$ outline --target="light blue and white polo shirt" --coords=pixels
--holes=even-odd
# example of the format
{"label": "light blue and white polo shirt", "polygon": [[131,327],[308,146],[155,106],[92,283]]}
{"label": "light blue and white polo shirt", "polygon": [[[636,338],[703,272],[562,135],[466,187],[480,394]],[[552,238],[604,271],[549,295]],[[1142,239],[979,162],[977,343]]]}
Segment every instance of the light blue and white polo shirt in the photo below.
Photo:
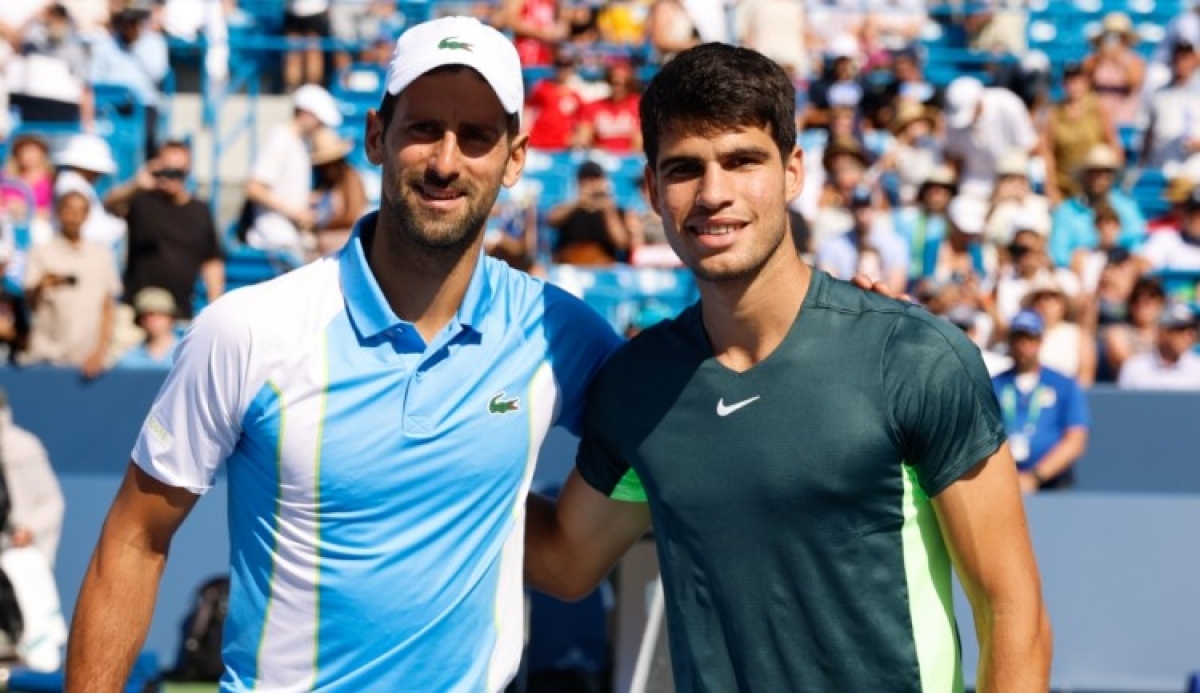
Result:
{"label": "light blue and white polo shirt", "polygon": [[232,292],[205,309],[188,332],[134,447],[133,460],[143,471],[168,484],[203,494],[223,461],[228,473],[232,589],[225,631],[223,691],[451,692],[499,691],[516,673],[523,643],[522,581],[524,500],[543,438],[555,423],[576,432],[588,380],[621,340],[607,324],[575,297],[501,263],[481,256],[457,316],[430,344],[391,311],[367,265],[359,233],[376,222],[368,215],[342,252],[269,282]]}

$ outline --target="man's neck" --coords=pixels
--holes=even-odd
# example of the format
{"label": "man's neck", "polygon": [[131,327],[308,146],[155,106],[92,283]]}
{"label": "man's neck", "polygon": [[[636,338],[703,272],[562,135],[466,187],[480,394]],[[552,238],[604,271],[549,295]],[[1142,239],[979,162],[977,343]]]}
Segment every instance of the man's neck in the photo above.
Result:
{"label": "man's neck", "polygon": [[175,346],[177,339],[174,334],[170,332],[155,336],[148,336],[145,345],[146,351],[151,355],[157,358],[166,354]]}
{"label": "man's neck", "polygon": [[811,284],[812,270],[788,244],[779,249],[757,275],[741,281],[718,282],[698,281],[701,297],[702,318],[715,356],[725,366],[737,372],[744,372],[769,356],[785,338],[795,321]]}
{"label": "man's neck", "polygon": [[482,233],[469,245],[458,249],[430,249],[413,243],[405,238],[397,223],[385,217],[386,212],[381,209],[370,237],[366,252],[368,264],[386,300],[396,316],[413,324],[427,344],[444,328],[458,311],[468,288],[481,251]]}

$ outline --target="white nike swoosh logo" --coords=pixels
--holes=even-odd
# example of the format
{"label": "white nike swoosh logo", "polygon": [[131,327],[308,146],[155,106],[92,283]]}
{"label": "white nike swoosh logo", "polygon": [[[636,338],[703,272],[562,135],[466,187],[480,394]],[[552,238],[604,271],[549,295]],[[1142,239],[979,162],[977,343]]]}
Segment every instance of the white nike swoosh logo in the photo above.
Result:
{"label": "white nike swoosh logo", "polygon": [[758,400],[762,396],[754,396],[754,397],[735,403],[727,405],[723,402],[723,398],[719,399],[716,409],[717,416],[724,417]]}

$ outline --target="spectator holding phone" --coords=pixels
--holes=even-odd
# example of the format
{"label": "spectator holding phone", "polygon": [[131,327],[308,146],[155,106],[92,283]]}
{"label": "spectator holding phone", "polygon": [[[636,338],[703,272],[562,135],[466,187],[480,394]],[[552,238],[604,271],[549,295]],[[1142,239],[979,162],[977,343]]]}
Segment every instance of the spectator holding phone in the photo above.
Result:
{"label": "spectator holding phone", "polygon": [[132,180],[112,190],[104,201],[110,210],[127,221],[129,237],[124,277],[125,299],[131,306],[139,292],[148,287],[159,287],[170,292],[180,319],[189,320],[193,317],[193,294],[198,278],[203,281],[207,301],[212,302],[223,293],[225,280],[223,253],[213,217],[206,202],[193,196],[188,184],[191,174],[192,158],[190,146],[183,141],[172,140],[163,143],[157,156],[146,164]]}
{"label": "spectator holding phone", "polygon": [[546,221],[558,234],[554,247],[554,262],[578,265],[606,265],[615,263],[629,249],[630,235],[613,195],[611,184],[603,167],[594,162],[588,161],[581,164],[577,172],[577,197],[553,208],[547,213]]}
{"label": "spectator holding phone", "polygon": [[25,291],[32,310],[32,324],[29,349],[26,362],[78,367],[89,378],[99,375],[104,369],[114,323],[114,301],[121,292],[121,283],[116,272],[116,260],[108,247],[85,240],[81,231],[89,213],[89,200],[82,192],[70,191],[56,198],[55,208],[60,233],[49,241],[30,250],[24,281]]}

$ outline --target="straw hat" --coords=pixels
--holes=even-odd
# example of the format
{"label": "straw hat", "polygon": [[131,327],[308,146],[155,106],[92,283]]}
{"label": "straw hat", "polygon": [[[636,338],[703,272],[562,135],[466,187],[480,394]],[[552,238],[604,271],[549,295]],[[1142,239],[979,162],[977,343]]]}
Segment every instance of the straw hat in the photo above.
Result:
{"label": "straw hat", "polygon": [[145,287],[134,296],[133,307],[138,315],[153,313],[173,316],[177,315],[177,306],[171,294],[167,290],[157,287]]}
{"label": "straw hat", "polygon": [[1088,152],[1085,158],[1076,169],[1080,173],[1091,170],[1106,170],[1115,171],[1120,169],[1122,165],[1121,159],[1116,150],[1105,144],[1095,144]]}
{"label": "straw hat", "polygon": [[1137,33],[1129,16],[1123,12],[1115,11],[1105,15],[1101,23],[1100,32],[1096,38],[1100,38],[1105,34],[1117,34],[1127,43],[1133,42],[1137,37]]}
{"label": "straw hat", "polygon": [[825,169],[830,169],[834,159],[839,156],[846,155],[853,157],[864,167],[869,166],[869,160],[861,144],[855,137],[841,137],[829,143],[826,147],[822,157],[822,163]]}
{"label": "straw hat", "polygon": [[317,166],[328,164],[345,158],[353,150],[353,145],[340,137],[332,130],[325,128],[317,131],[313,138],[312,150],[310,156],[312,165]]}
{"label": "straw hat", "polygon": [[932,186],[946,187],[950,190],[952,195],[957,195],[958,181],[957,176],[953,168],[948,165],[942,164],[933,168],[919,186],[918,197],[924,193],[926,189]]}
{"label": "straw hat", "polygon": [[898,135],[902,132],[911,124],[920,120],[926,120],[933,128],[936,124],[936,120],[932,111],[922,104],[907,100],[903,100],[893,117],[889,127],[893,135]]}
{"label": "straw hat", "polygon": [[999,158],[996,165],[995,173],[997,177],[1018,176],[1025,178],[1029,178],[1029,158],[1023,151],[1015,150],[1007,153]]}
{"label": "straw hat", "polygon": [[1171,177],[1163,193],[1163,199],[1173,204],[1180,204],[1188,200],[1192,192],[1196,188],[1196,184],[1188,178],[1181,176]]}

